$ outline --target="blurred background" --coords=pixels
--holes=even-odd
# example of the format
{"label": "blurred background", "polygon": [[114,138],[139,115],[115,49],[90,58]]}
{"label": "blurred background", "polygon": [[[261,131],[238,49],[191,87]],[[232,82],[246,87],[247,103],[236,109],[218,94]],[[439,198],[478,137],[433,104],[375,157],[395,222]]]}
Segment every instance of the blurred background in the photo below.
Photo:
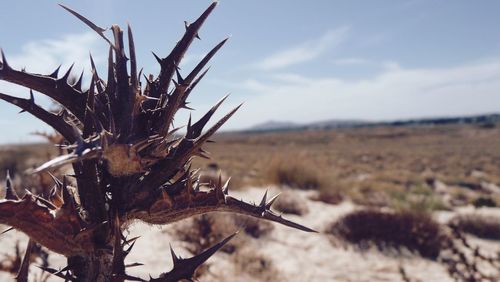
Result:
{"label": "blurred background", "polygon": [[[241,226],[246,232],[198,273],[200,281],[228,281],[228,272],[245,281],[499,281],[500,241],[500,60],[500,1],[306,1],[222,1],[202,29],[200,35],[180,65],[181,73],[187,74],[205,54],[223,38],[231,38],[212,61],[210,71],[190,98],[191,111],[181,111],[175,121],[177,126],[185,124],[190,114],[197,119],[226,93],[232,93],[219,112],[219,117],[243,101],[243,106],[208,147],[212,159],[195,159],[207,182],[231,176],[231,188],[237,195],[257,201],[265,188],[282,195],[275,208],[290,218],[321,231],[318,235],[294,233],[283,227],[232,216],[207,215],[142,235],[164,246],[161,264],[145,250],[154,251],[144,240],[137,243],[143,253],[132,256],[147,266],[133,271],[144,276],[168,264],[168,242],[177,242],[186,255],[198,252],[232,231],[228,226]],[[106,72],[108,44],[53,1],[21,1],[4,4],[0,25],[0,45],[11,67],[48,75],[61,64],[64,72],[73,62],[75,78],[84,70],[84,86],[89,83],[90,51],[100,72]],[[64,3],[103,27],[130,24],[133,29],[139,64],[146,74],[157,74],[160,68],[151,51],[162,57],[168,54],[184,31],[183,21],[193,21],[211,1],[65,1]],[[26,169],[41,164],[60,153],[50,142],[56,137],[48,126],[2,101],[0,108],[0,179],[8,169],[18,186],[34,185],[44,177],[23,175]],[[1,238],[0,266],[6,280],[19,268],[23,234],[8,231]],[[0,80],[0,93],[29,98],[29,91]],[[40,249],[32,260],[53,265],[63,265],[62,258]],[[48,108],[54,107],[53,101],[35,92],[36,103]],[[450,243],[466,257],[465,261],[455,258]],[[131,227],[131,234],[145,227]]]}

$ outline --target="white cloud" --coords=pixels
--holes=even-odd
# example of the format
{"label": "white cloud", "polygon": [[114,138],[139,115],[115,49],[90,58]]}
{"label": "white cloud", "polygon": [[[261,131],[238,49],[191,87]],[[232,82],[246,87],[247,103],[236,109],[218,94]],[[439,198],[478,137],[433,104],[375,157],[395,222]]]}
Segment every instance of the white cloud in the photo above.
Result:
{"label": "white cloud", "polygon": [[[4,50],[7,60],[10,66],[17,69],[21,69],[25,68],[27,72],[46,74],[52,73],[61,63],[62,65],[59,75],[62,76],[69,66],[74,62],[73,74],[78,76],[84,67],[88,76],[90,67],[89,53],[92,49],[92,54],[97,65],[105,61],[107,46],[98,44],[102,40],[98,36],[91,32],[80,34],[73,34],[67,35],[54,39],[47,39],[25,43],[15,54],[12,50]],[[39,130],[43,130],[50,131],[49,127],[25,113],[17,117],[19,109],[0,100],[0,120],[12,120],[13,116],[16,118],[16,126],[10,128],[8,134],[3,134],[0,138],[0,143],[30,141],[35,139],[29,136],[30,133]],[[0,92],[11,95],[23,97],[27,97],[29,92],[24,88],[4,81],[0,81]],[[36,103],[46,107],[51,103],[49,99],[42,95],[35,94]]]}
{"label": "white cloud", "polygon": [[[253,80],[247,90],[255,95],[249,95],[244,107],[232,121],[228,124],[228,128],[246,127],[269,120],[284,120],[296,122],[310,122],[331,119],[353,119],[388,120],[410,118],[477,114],[500,111],[500,58],[485,62],[476,62],[448,68],[407,69],[401,68],[396,62],[388,63],[388,68],[383,68],[379,74],[363,80],[345,80],[333,77],[321,78],[314,78],[291,74],[275,75],[265,81]],[[242,88],[249,84],[242,83]],[[256,90],[255,85],[260,86]]]}
{"label": "white cloud", "polygon": [[179,65],[179,66],[181,69],[188,68],[196,67],[194,66],[199,63],[206,55],[206,53],[202,53],[204,54],[186,54],[182,59]]}
{"label": "white cloud", "polygon": [[254,66],[259,69],[266,70],[272,70],[284,68],[288,66],[309,61],[317,58],[330,48],[332,48],[338,45],[344,41],[349,31],[349,27],[341,27],[336,29],[327,31],[324,35],[317,39],[311,40],[294,47],[277,52],[257,63]]}
{"label": "white cloud", "polygon": [[[29,42],[22,47],[20,53],[14,54],[6,54],[9,64],[16,68],[26,68],[27,71],[31,72],[48,74],[52,72],[58,65],[63,64],[62,72],[74,62],[77,69],[81,69],[86,67],[87,71],[90,67],[89,59],[89,51],[102,50],[102,48],[96,48],[97,44],[101,39],[95,34],[91,32],[80,34],[71,34],[63,36],[57,39],[47,39],[39,41],[35,41]],[[104,59],[102,52],[96,53],[93,52],[92,54],[97,64]]]}
{"label": "white cloud", "polygon": [[372,62],[366,59],[360,58],[343,58],[339,59],[333,60],[333,63],[336,65],[341,66],[360,65],[364,65],[372,63]]}
{"label": "white cloud", "polygon": [[393,70],[399,70],[400,66],[398,62],[394,61],[378,61],[370,60],[362,58],[352,57],[354,58],[342,58],[336,59],[332,61],[334,65],[342,67],[356,66],[357,67],[367,67],[365,66],[377,67],[388,71]]}

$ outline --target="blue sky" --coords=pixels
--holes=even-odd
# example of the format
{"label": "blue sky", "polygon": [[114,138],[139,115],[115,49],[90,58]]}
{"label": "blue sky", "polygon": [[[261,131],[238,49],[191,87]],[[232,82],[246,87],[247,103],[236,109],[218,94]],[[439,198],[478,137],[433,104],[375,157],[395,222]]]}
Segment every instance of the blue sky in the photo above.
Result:
{"label": "blue sky", "polygon": [[[336,119],[388,120],[421,117],[460,115],[500,112],[500,1],[301,1],[273,0],[234,1],[222,0],[201,31],[201,41],[195,41],[181,68],[186,73],[212,47],[227,36],[232,37],[211,63],[212,68],[190,100],[196,109],[192,116],[198,117],[223,95],[232,93],[221,113],[242,102],[246,102],[224,129],[239,129],[270,120],[301,122]],[[102,39],[52,1],[19,1],[4,4],[0,24],[0,45],[11,65],[34,72],[49,73],[62,62],[65,68],[76,61],[77,71],[89,70],[88,51],[92,52],[102,73],[105,67],[107,48]],[[149,51],[165,56],[182,34],[185,20],[192,21],[209,5],[211,1],[66,1],[62,2],[83,14],[100,26],[108,27],[115,23],[125,26],[128,21],[133,28],[139,62],[146,73],[156,73],[159,67]],[[14,107],[0,102],[0,126],[5,134],[0,135],[0,143],[36,140],[29,132],[50,130],[25,113],[19,115]],[[0,81],[0,92],[26,97],[29,91]],[[49,107],[49,101],[39,94],[35,96],[38,103]],[[179,124],[185,121],[188,113],[183,111],[177,119]]]}

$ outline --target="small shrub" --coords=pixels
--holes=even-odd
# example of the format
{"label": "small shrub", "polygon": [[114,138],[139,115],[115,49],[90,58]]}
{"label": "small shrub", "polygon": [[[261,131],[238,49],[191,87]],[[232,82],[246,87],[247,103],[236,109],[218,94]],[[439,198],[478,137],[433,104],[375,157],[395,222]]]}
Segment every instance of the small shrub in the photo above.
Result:
{"label": "small shrub", "polygon": [[280,273],[276,268],[271,260],[259,253],[254,249],[247,247],[240,250],[236,253],[234,257],[234,261],[236,273],[244,274],[248,274],[253,277],[259,279],[256,281],[284,281],[280,277]]}
{"label": "small shrub", "polygon": [[405,193],[395,193],[390,195],[392,200],[391,207],[397,210],[405,210],[418,212],[429,213],[438,210],[450,210],[443,202],[440,198],[433,195],[428,195]]}
{"label": "small shrub", "polygon": [[336,205],[334,204],[339,204],[344,198],[340,192],[335,189],[321,189],[319,194],[315,199],[323,202],[329,204]]}
{"label": "small shrub", "polygon": [[488,216],[476,214],[470,214],[468,215],[461,215],[457,216],[450,221],[450,225],[454,226],[459,230],[463,232],[468,233],[483,239],[500,240],[500,218],[492,216]]}
{"label": "small shrub", "polygon": [[259,238],[268,235],[274,229],[274,225],[273,225],[266,221],[260,221],[254,218],[246,216],[238,215],[231,215],[232,220],[235,226],[242,228],[247,235],[253,238]]}
{"label": "small shrub", "polygon": [[304,163],[299,160],[281,159],[274,159],[268,167],[266,173],[266,179],[270,182],[279,185],[285,185],[293,188],[304,189],[318,189],[326,184],[326,181],[322,175],[316,170],[314,166]]}
{"label": "small shrub", "polygon": [[304,215],[308,212],[308,208],[304,200],[297,196],[289,192],[284,192],[286,193],[282,193],[277,201],[274,205],[274,207],[276,210],[286,214]]}
{"label": "small shrub", "polygon": [[476,208],[483,207],[496,207],[497,205],[497,204],[494,199],[493,199],[490,197],[485,197],[481,196],[477,198],[473,201],[474,208],[475,206]]}
{"label": "small shrub", "polygon": [[273,230],[274,226],[268,222],[260,221],[250,217],[240,215],[211,213],[194,217],[184,225],[178,226],[174,231],[174,235],[179,239],[188,243],[187,249],[192,253],[198,253],[224,238],[226,234],[233,233],[236,229],[240,229],[245,232],[236,237],[225,245],[221,250],[226,253],[232,254],[242,245],[251,238],[259,238],[268,234]]}
{"label": "small shrub", "polygon": [[405,211],[391,213],[387,212],[383,212],[376,210],[368,209],[353,212],[346,215],[333,224],[328,228],[327,232],[336,236],[343,240],[362,247],[372,243],[381,248],[389,247],[398,249],[404,247],[411,251],[415,251],[424,257],[434,259],[436,259],[444,245],[446,238],[439,225],[428,214]]}
{"label": "small shrub", "polygon": [[[24,252],[21,252],[20,242],[18,240],[15,245],[14,254],[6,254],[0,261],[0,271],[8,272],[13,273],[18,273],[19,269],[21,266],[24,254]],[[41,246],[37,244],[33,244],[30,254],[31,254],[30,258],[30,262],[34,262],[38,263],[41,267],[48,267],[48,259],[49,255]]]}

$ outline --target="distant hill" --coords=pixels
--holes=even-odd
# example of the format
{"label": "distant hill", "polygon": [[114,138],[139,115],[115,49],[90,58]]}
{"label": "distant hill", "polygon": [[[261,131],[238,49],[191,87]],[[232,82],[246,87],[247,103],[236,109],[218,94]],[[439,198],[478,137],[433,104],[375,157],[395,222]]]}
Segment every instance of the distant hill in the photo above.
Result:
{"label": "distant hill", "polygon": [[301,127],[302,127],[302,125],[295,123],[291,122],[273,121],[270,121],[255,125],[244,131],[265,131],[284,130],[295,129]]}
{"label": "distant hill", "polygon": [[300,124],[291,122],[279,121],[271,121],[255,125],[243,131],[252,132],[282,131],[298,130],[319,129],[345,128],[368,125],[372,123],[367,121],[353,120],[326,120],[328,121],[323,121],[306,124]]}
{"label": "distant hill", "polygon": [[304,124],[282,121],[271,121],[259,124],[242,131],[247,132],[257,132],[280,131],[294,131],[301,130],[324,129],[346,128],[361,127],[388,126],[426,125],[459,124],[480,124],[486,126],[494,126],[495,124],[500,122],[500,114],[484,114],[486,115],[467,116],[445,117],[414,119],[378,122],[358,120],[332,120],[322,121]]}

